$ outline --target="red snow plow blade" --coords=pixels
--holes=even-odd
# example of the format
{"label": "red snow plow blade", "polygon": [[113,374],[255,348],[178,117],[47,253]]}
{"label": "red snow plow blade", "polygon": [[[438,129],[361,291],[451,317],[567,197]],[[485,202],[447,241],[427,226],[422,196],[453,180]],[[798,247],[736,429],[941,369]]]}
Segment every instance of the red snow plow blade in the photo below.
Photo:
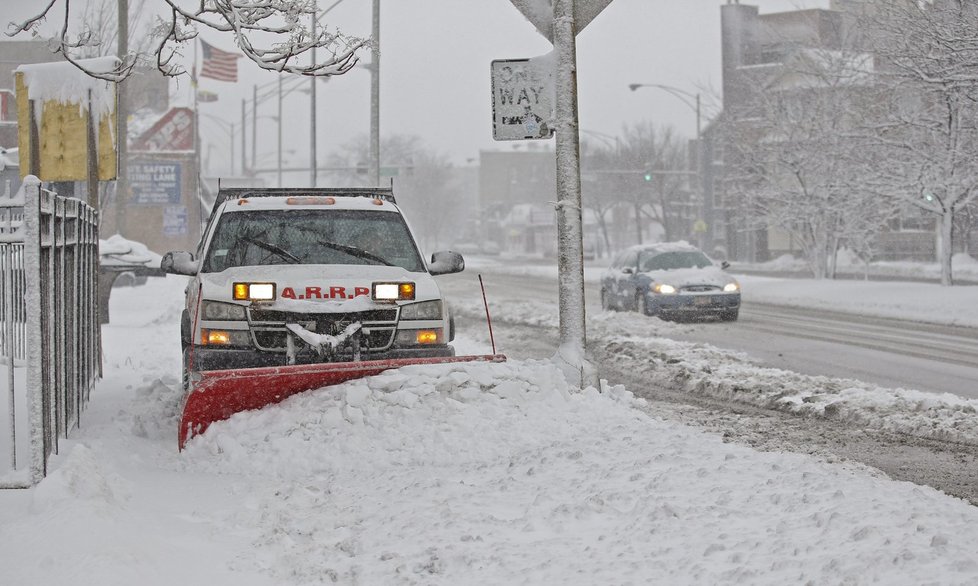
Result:
{"label": "red snow plow blade", "polygon": [[468,362],[504,362],[507,358],[501,354],[453,357],[415,358],[252,368],[237,370],[217,370],[200,372],[201,378],[188,395],[185,403],[179,431],[179,447],[181,451],[189,439],[204,432],[210,423],[227,419],[237,412],[256,409],[279,402],[294,394],[377,374],[387,370],[411,365]]}

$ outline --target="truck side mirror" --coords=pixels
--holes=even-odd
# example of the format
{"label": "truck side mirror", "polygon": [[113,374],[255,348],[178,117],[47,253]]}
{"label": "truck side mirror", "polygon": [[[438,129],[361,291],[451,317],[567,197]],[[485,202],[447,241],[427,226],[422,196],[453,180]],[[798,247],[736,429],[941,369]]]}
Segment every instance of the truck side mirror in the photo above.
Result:
{"label": "truck side mirror", "polygon": [[722,261],[720,266],[722,270],[725,270],[729,268],[730,267],[730,263],[726,261]]}
{"label": "truck side mirror", "polygon": [[440,251],[432,254],[431,261],[429,265],[429,271],[431,275],[436,275],[457,273],[463,271],[465,266],[464,260],[461,254],[453,251]]}
{"label": "truck side mirror", "polygon": [[184,251],[172,251],[166,253],[162,258],[160,265],[161,270],[165,273],[189,276],[193,276],[198,273],[200,265],[199,261],[195,261],[191,253]]}

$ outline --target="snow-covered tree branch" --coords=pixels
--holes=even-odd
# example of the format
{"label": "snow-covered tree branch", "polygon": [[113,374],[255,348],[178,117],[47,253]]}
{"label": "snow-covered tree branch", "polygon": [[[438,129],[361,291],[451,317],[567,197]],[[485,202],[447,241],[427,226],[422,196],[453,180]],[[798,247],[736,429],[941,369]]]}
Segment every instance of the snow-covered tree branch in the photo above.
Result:
{"label": "snow-covered tree branch", "polygon": [[815,278],[833,278],[837,252],[842,245],[850,246],[864,256],[871,252],[872,243],[896,208],[892,202],[881,198],[866,186],[867,168],[859,155],[861,143],[857,139],[863,116],[875,93],[872,59],[853,41],[840,50],[805,50],[793,55],[783,67],[755,86],[750,101],[756,109],[756,116],[728,121],[723,128],[738,164],[729,178],[730,191],[739,196],[738,216],[758,227],[777,227],[800,246]]}
{"label": "snow-covered tree branch", "polygon": [[[153,30],[153,41],[150,50],[138,46],[125,55],[120,55],[119,65],[111,72],[89,71],[77,60],[94,52],[107,54],[103,32],[83,23],[79,31],[73,30],[78,0],[50,0],[36,15],[26,20],[8,24],[7,36],[25,33],[41,38],[41,25],[49,18],[60,16],[61,28],[50,40],[53,50],[91,76],[110,81],[119,81],[128,76],[139,61],[154,61],[165,75],[176,76],[186,72],[177,59],[185,43],[195,38],[201,30],[211,30],[230,34],[243,55],[262,69],[313,76],[326,76],[344,74],[358,62],[357,51],[369,45],[369,39],[348,36],[323,26],[311,26],[317,4],[312,0],[154,0],[162,11]],[[316,62],[300,58],[318,49]]]}
{"label": "snow-covered tree branch", "polygon": [[938,217],[938,250],[942,285],[953,284],[951,260],[954,249],[956,215],[978,198],[978,126],[978,5],[958,0],[937,0],[927,3],[901,0],[889,4],[887,9],[868,16],[863,28],[870,31],[873,48],[883,66],[879,81],[885,89],[874,103],[875,107],[866,119],[875,121],[868,129],[867,145],[877,153],[873,179],[879,192],[896,198]]}

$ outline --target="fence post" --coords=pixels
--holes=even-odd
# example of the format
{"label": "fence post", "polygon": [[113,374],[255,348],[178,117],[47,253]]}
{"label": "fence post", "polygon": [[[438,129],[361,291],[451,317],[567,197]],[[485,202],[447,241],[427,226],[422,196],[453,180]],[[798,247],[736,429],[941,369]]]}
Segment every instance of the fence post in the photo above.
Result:
{"label": "fence post", "polygon": [[[24,235],[26,322],[26,338],[27,364],[26,383],[28,403],[28,414],[30,426],[31,463],[30,480],[31,484],[38,484],[46,474],[46,451],[43,398],[45,382],[43,368],[41,305],[41,277],[40,273],[41,259],[40,192],[41,182],[36,176],[30,175],[24,179],[25,200],[24,215]],[[27,274],[27,270],[35,270],[36,274]]]}

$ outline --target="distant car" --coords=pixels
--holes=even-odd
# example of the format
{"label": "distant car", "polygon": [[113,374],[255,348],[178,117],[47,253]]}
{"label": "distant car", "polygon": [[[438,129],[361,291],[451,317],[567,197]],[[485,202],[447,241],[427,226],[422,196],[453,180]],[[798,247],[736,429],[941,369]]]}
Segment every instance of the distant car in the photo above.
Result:
{"label": "distant car", "polygon": [[734,321],[738,319],[741,298],[739,282],[723,272],[728,263],[717,266],[699,249],[685,242],[676,242],[633,246],[618,254],[601,278],[601,301],[603,309],[632,310],[648,315],[669,318],[714,316],[725,321]]}

